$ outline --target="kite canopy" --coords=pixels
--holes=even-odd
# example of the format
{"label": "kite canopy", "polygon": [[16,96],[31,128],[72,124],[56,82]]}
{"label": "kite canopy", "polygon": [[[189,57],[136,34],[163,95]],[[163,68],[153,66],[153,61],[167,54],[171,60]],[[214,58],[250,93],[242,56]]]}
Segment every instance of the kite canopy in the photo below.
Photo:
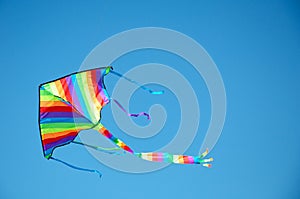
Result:
{"label": "kite canopy", "polygon": [[39,117],[40,131],[44,155],[48,159],[50,158],[55,148],[69,143],[75,139],[75,138],[81,130],[91,129],[99,123],[101,117],[100,112],[103,106],[109,103],[109,97],[105,88],[104,81],[103,83],[104,76],[108,74],[112,68],[110,67],[103,68],[98,68],[71,74],[53,81],[42,84],[39,87],[39,92],[40,100],[39,98],[40,108]]}

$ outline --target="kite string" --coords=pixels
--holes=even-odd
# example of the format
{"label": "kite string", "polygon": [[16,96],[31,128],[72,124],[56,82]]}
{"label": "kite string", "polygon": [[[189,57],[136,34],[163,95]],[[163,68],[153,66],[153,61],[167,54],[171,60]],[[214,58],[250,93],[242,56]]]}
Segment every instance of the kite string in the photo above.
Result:
{"label": "kite string", "polygon": [[140,83],[125,76],[112,70],[109,72],[111,73],[125,79],[126,80],[138,86],[144,90],[148,91],[150,93],[155,95],[159,95],[164,93],[164,91],[154,91],[150,89],[149,88],[144,86]]}
{"label": "kite string", "polygon": [[127,112],[125,108],[116,100],[112,98],[109,98],[116,103],[119,108],[129,116],[134,117],[136,117],[143,116],[143,115],[147,117],[148,121],[149,120],[151,119],[149,114],[145,112],[142,112],[135,114]]}
{"label": "kite string", "polygon": [[118,147],[106,148],[98,146],[95,146],[91,145],[76,141],[72,140],[74,141],[71,141],[72,143],[85,146],[96,150],[99,151],[110,154],[119,155],[121,155],[121,153],[117,152],[112,152],[115,150],[120,150],[122,149]]}
{"label": "kite string", "polygon": [[86,172],[97,173],[101,179],[102,175],[98,170],[96,170],[88,169],[75,166],[68,163],[59,159],[52,157],[48,158],[51,159],[61,163],[69,167],[74,169],[84,171]]}

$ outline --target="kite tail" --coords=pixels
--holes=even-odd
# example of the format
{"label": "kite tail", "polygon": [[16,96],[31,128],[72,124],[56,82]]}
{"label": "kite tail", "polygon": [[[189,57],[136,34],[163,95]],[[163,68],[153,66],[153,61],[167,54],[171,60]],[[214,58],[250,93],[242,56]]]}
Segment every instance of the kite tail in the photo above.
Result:
{"label": "kite tail", "polygon": [[121,148],[126,151],[133,154],[134,152],[131,148],[122,141],[121,140],[117,138],[113,135],[100,123],[99,123],[93,128],[98,131],[104,136],[112,141],[113,143]]}
{"label": "kite tail", "polygon": [[204,157],[203,155],[197,156],[179,155],[175,155],[167,153],[157,152],[150,152],[148,153],[134,153],[136,156],[145,160],[155,162],[164,162],[168,163],[185,164],[200,164],[203,166],[207,167],[211,167],[211,164],[208,163],[213,161],[213,158],[203,159]]}
{"label": "kite tail", "polygon": [[111,73],[125,79],[126,80],[138,86],[144,90],[149,92],[150,93],[155,95],[159,95],[164,93],[164,91],[154,91],[150,89],[149,88],[144,86],[140,83],[125,76],[112,70],[110,70],[110,74]]}
{"label": "kite tail", "polygon": [[128,113],[124,107],[116,100],[112,98],[109,98],[112,100],[117,104],[119,108],[129,116],[134,117],[136,117],[143,116],[143,115],[147,117],[148,121],[149,120],[151,119],[149,114],[145,112],[141,112],[136,114],[130,113]]}
{"label": "kite tail", "polygon": [[48,158],[51,159],[61,163],[69,167],[74,169],[84,171],[86,172],[97,173],[101,179],[102,175],[98,170],[96,170],[88,169],[75,166],[68,163],[59,159],[52,157]]}
{"label": "kite tail", "polygon": [[103,135],[109,139],[118,146],[124,150],[142,159],[155,162],[165,162],[169,163],[186,164],[200,164],[205,167],[209,167],[210,169],[211,165],[210,162],[212,162],[213,158],[204,159],[205,157],[208,153],[208,149],[203,153],[199,156],[176,155],[173,155],[168,153],[156,152],[142,153],[138,153],[134,152],[131,148],[122,141],[114,136],[100,123],[93,128],[98,131]]}

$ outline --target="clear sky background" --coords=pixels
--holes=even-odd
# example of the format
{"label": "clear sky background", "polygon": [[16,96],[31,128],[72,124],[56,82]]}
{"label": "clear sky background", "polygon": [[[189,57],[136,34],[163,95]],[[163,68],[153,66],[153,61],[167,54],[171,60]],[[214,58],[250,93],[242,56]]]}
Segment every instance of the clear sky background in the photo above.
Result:
{"label": "clear sky background", "polygon": [[[300,93],[300,24],[299,3],[295,1],[187,1],[60,1],[56,0],[30,1],[0,0],[0,29],[1,101],[1,131],[0,198],[136,198],[270,198],[274,199],[285,198],[293,199],[300,198],[300,130],[299,125]],[[46,160],[42,154],[38,125],[38,85],[78,70],[83,60],[96,45],[110,36],[125,30],[147,26],[162,27],[177,30],[193,38],[207,50],[217,65],[223,78],[227,94],[227,117],[223,132],[218,143],[211,153],[215,161],[212,169],[206,169],[197,165],[172,165],[160,171],[144,174],[131,174],[119,172],[105,166],[94,159],[83,147],[67,146],[54,152],[57,157],[81,166],[100,170],[104,174],[101,180],[95,175],[70,169],[58,163]],[[106,106],[106,126],[112,129],[132,146],[149,150],[161,147],[174,135],[179,118],[170,113],[166,126],[168,132],[152,139],[141,141],[122,134],[111,120],[110,106]],[[137,64],[152,62],[165,63],[182,72],[180,63],[185,64],[181,59],[156,51],[146,51],[131,54],[116,61],[115,66],[122,65],[119,71],[126,72]],[[188,152],[196,155],[206,129],[210,112],[209,103],[204,101],[200,113],[204,115],[200,134],[195,140]],[[201,77],[186,69],[183,74],[196,86],[203,84]],[[131,102],[146,111],[153,101],[137,92],[136,100],[147,99],[145,103]],[[108,93],[118,79],[114,77],[107,81]],[[154,102],[165,104],[168,110],[178,112],[174,107],[168,107],[170,100]],[[176,98],[171,96],[171,104],[176,104]],[[131,104],[132,111],[135,107]]]}

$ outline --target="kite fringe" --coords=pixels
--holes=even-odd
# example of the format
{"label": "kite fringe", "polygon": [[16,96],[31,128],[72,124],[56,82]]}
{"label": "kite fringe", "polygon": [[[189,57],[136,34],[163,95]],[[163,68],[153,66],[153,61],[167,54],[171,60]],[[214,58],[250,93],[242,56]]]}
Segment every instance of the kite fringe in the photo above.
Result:
{"label": "kite fringe", "polygon": [[213,165],[208,162],[212,162],[214,159],[212,157],[207,159],[204,159],[202,158],[206,157],[209,152],[208,148],[200,155],[201,163],[205,163],[201,165],[208,168],[211,168],[212,166]]}
{"label": "kite fringe", "polygon": [[209,168],[213,167],[212,166],[212,164],[208,164],[204,163],[206,164],[202,164],[202,166]]}
{"label": "kite fringe", "polygon": [[202,158],[206,157],[209,152],[208,147],[200,156],[200,158]]}
{"label": "kite fringe", "polygon": [[48,158],[51,159],[63,164],[67,166],[76,170],[79,170],[87,172],[95,173],[99,175],[99,178],[103,177],[102,176],[102,174],[97,170],[88,169],[75,166],[71,164],[56,158],[52,157]]}
{"label": "kite fringe", "polygon": [[160,95],[164,93],[164,91],[154,91],[149,88],[144,86],[140,83],[125,76],[112,70],[109,72],[111,73],[125,79],[126,80],[138,86],[144,90],[149,92],[151,94],[156,95]]}

